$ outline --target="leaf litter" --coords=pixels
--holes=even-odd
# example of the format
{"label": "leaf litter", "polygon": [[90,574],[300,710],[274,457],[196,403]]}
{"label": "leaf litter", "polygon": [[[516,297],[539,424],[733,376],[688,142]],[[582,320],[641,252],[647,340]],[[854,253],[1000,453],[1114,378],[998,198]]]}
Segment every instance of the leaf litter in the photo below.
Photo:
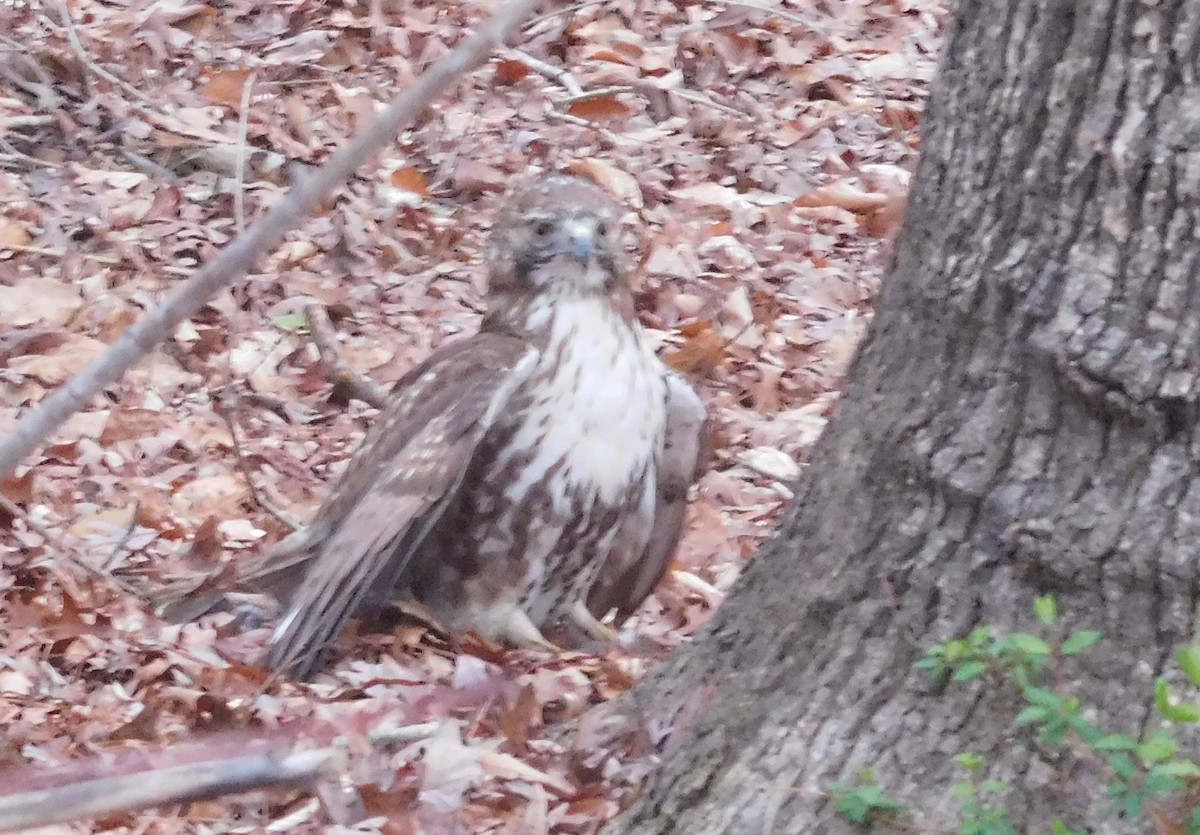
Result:
{"label": "leaf litter", "polygon": [[[591,833],[626,804],[652,766],[657,729],[614,746],[602,733],[565,741],[554,726],[624,693],[655,660],[700,629],[777,520],[837,399],[838,386],[867,323],[915,162],[919,121],[946,11],[934,0],[796,0],[778,5],[612,1],[544,15],[509,50],[466,79],[397,139],[377,170],[365,170],[242,282],[212,300],[152,356],[62,429],[19,477],[0,486],[0,540],[0,722],[0,766],[13,769],[145,759],[188,741],[219,751],[259,739],[351,740],[347,782],[358,813],[340,821],[333,792],[268,791],[104,818],[57,831],[198,832],[277,831]],[[331,311],[347,362],[387,386],[442,342],[478,326],[487,225],[513,182],[549,168],[592,178],[623,202],[640,317],[665,358],[701,389],[714,420],[715,461],[696,489],[685,538],[669,575],[629,629],[629,641],[605,653],[545,657],[468,643],[458,656],[414,627],[342,638],[336,666],[308,686],[270,680],[253,663],[269,629],[244,612],[214,614],[184,625],[160,622],[135,595],[251,557],[290,531],[264,504],[306,519],[355,449],[373,413],[327,383],[301,311],[314,300]],[[0,433],[10,429],[23,409],[69,378],[173,285],[234,237],[236,204],[253,220],[465,34],[488,4],[172,2],[71,5],[81,56],[60,21],[22,3],[0,7],[0,320]],[[434,722],[432,735],[388,750],[364,743],[372,729]],[[230,390],[237,443],[219,410]]]}

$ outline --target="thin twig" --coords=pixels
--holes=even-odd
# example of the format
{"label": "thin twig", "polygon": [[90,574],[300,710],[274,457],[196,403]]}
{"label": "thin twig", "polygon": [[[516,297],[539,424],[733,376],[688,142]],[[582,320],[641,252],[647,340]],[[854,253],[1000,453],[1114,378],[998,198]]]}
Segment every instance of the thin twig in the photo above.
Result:
{"label": "thin twig", "polygon": [[109,72],[93,60],[87,52],[80,39],[71,16],[68,3],[64,1],[59,4],[60,19],[66,31],[69,43],[79,60],[93,73],[121,89],[155,111],[159,111],[159,104],[146,94],[128,82]]}
{"label": "thin twig", "polygon": [[[69,255],[78,257],[108,266],[121,267],[126,263],[120,259],[102,255],[78,251],[8,243],[0,243],[0,251],[8,250],[57,258],[63,258]],[[169,265],[160,265],[159,268],[163,273],[180,276],[192,276],[197,270]]]}
{"label": "thin twig", "polygon": [[627,85],[613,86],[593,90],[583,91],[564,100],[565,104],[569,105],[577,102],[605,96],[634,92],[634,88]]}
{"label": "thin twig", "polygon": [[313,339],[321,358],[325,379],[336,386],[344,387],[352,396],[376,408],[383,409],[389,398],[387,390],[353,368],[341,355],[334,328],[324,307],[319,304],[305,305],[304,311],[309,324]]}
{"label": "thin twig", "polygon": [[515,60],[519,61],[538,73],[550,79],[561,86],[572,96],[582,96],[584,91],[580,85],[568,71],[563,68],[552,65],[518,49],[510,49],[506,51]]}
{"label": "thin twig", "polygon": [[710,107],[742,119],[747,119],[751,118],[747,113],[725,104],[716,101],[698,91],[680,88],[668,88],[665,92],[676,95],[686,100]]}
{"label": "thin twig", "polygon": [[[253,501],[263,510],[294,532],[302,527],[301,523],[269,501],[256,486],[253,477],[253,472],[245,455],[241,444],[239,431],[231,410],[223,400],[219,393],[214,399],[214,408],[225,424],[230,434],[237,465],[247,484]],[[237,394],[230,392],[235,400],[235,409]]]}
{"label": "thin twig", "polygon": [[234,204],[235,224],[239,235],[245,233],[245,214],[244,195],[246,148],[248,131],[249,111],[252,95],[253,86],[257,77],[257,71],[250,74],[244,83],[240,105],[239,126],[237,144],[236,171],[236,186]]}
{"label": "thin twig", "polygon": [[134,168],[146,175],[167,184],[175,184],[179,183],[179,177],[172,171],[146,156],[126,148],[121,148],[121,153]]}
{"label": "thin twig", "polygon": [[270,250],[324,201],[325,197],[382,148],[429,106],[430,102],[465,73],[481,65],[498,45],[504,42],[543,0],[509,0],[474,32],[427,70],[355,139],[332,155],[323,166],[297,182],[284,199],[192,276],[169,293],[155,310],[126,330],[118,340],[75,377],[40,400],[0,442],[0,477],[11,476],[20,462],[69,417],[84,407],[92,396],[122,376],[127,369],[173,333],[174,329],[220,290],[243,276],[263,254]]}

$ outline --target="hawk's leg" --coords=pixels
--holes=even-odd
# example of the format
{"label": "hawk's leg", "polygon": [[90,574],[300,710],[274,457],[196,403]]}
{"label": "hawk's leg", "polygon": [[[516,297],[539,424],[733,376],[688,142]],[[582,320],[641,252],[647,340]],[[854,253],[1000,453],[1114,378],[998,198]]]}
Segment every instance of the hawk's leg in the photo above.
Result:
{"label": "hawk's leg", "polygon": [[503,637],[517,647],[553,653],[563,653],[563,649],[547,639],[520,606],[514,605],[505,614],[502,627]]}
{"label": "hawk's leg", "polygon": [[593,639],[610,644],[617,643],[619,639],[619,632],[594,617],[583,601],[579,600],[575,602],[570,611],[571,620]]}

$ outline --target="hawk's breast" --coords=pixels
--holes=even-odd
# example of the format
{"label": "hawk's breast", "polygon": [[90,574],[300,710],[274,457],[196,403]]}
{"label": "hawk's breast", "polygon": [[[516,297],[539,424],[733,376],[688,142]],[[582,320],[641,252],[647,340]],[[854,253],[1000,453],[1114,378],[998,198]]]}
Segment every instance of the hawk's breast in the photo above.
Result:
{"label": "hawk's breast", "polygon": [[532,325],[548,334],[537,367],[511,400],[487,438],[464,509],[465,543],[475,553],[462,555],[471,567],[462,578],[462,595],[451,613],[441,613],[458,626],[489,632],[490,612],[518,605],[539,628],[559,617],[584,598],[598,574],[618,549],[638,554],[648,540],[654,508],[655,468],[662,451],[666,419],[666,373],[636,324],[624,320],[604,298],[558,300],[531,313]]}

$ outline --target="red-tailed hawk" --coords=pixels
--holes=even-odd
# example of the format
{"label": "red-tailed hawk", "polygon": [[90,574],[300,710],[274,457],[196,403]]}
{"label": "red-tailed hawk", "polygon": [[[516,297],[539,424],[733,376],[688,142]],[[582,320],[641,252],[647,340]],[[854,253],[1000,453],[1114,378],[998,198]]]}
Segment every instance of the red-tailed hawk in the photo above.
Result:
{"label": "red-tailed hawk", "polygon": [[636,320],[629,283],[616,240],[618,211],[596,186],[574,178],[549,175],[517,191],[494,224],[488,255],[488,311],[477,335],[446,345],[404,377],[310,528],[285,548],[292,564],[304,567],[267,649],[268,666],[305,678],[322,664],[327,648],[349,618],[404,596],[414,598],[450,630],[472,630],[492,640],[528,647],[552,647],[542,632],[558,622],[573,624],[596,636],[607,631],[599,620],[615,609],[620,621],[637,609],[665,571],[682,529],[687,489],[696,476],[705,412],[693,389],[658,360]]}

